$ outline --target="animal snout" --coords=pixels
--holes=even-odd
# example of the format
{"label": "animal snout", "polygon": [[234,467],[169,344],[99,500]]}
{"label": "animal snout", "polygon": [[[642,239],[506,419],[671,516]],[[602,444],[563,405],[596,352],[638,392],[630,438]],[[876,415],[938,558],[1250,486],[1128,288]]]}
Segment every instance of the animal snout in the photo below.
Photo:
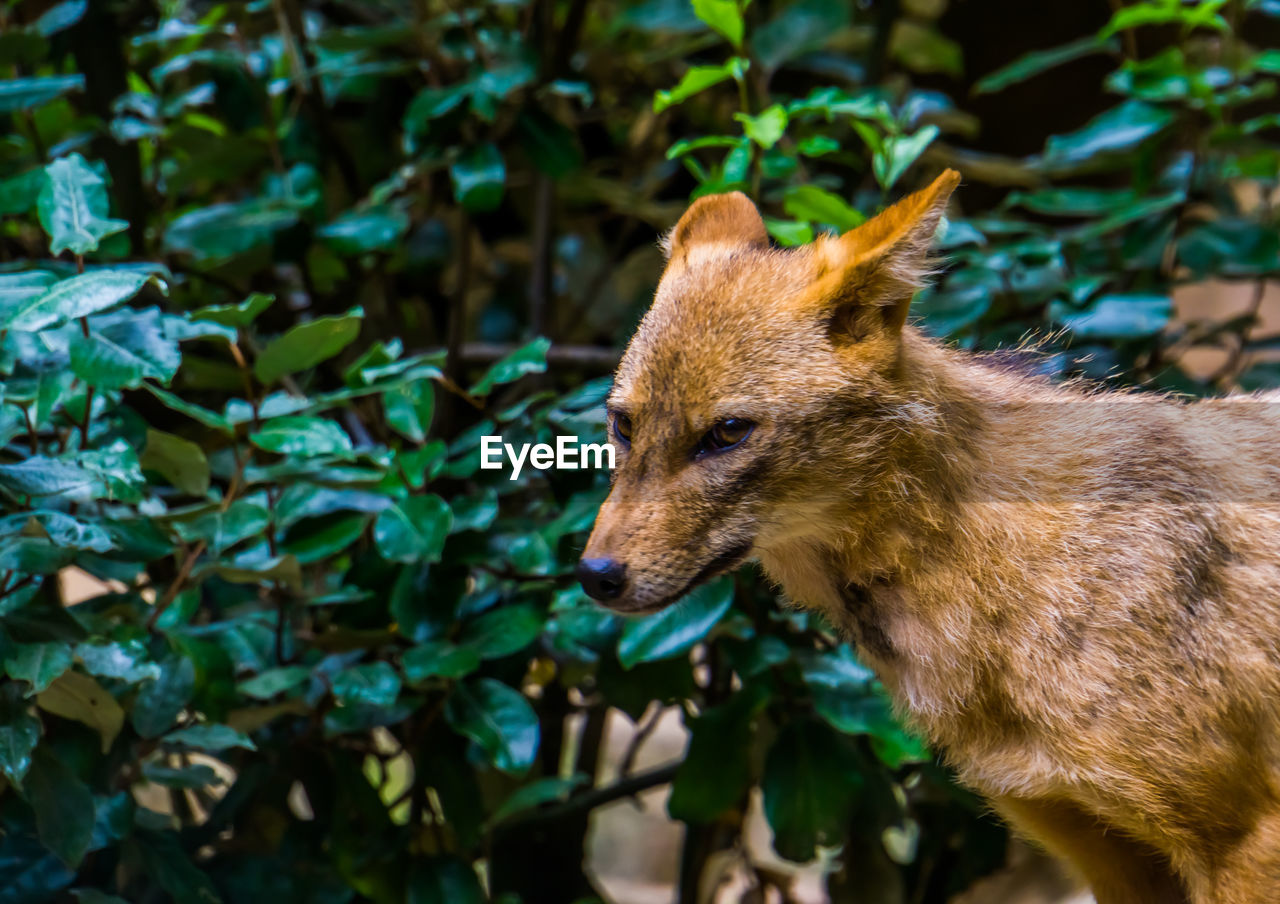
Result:
{"label": "animal snout", "polygon": [[579,561],[576,570],[576,574],[584,590],[589,596],[598,601],[606,601],[618,598],[624,591],[626,580],[626,565],[612,558],[584,558]]}

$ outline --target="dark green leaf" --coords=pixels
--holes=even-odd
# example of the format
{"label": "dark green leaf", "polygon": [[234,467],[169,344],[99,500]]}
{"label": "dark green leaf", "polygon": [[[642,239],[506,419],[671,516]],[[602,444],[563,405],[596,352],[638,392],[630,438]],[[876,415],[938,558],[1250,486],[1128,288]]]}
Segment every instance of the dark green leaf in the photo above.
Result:
{"label": "dark green leaf", "polygon": [[20,785],[31,764],[31,755],[39,740],[41,727],[40,722],[30,711],[30,703],[24,697],[21,687],[16,684],[8,683],[0,688],[0,772],[10,783]]}
{"label": "dark green leaf", "polygon": [[625,669],[640,663],[671,657],[686,652],[704,638],[731,606],[734,592],[732,578],[726,575],[696,589],[678,602],[655,614],[631,619],[625,623],[618,645],[618,657]]}
{"label": "dark green leaf", "polygon": [[84,75],[75,74],[38,77],[15,78],[0,81],[0,114],[37,107],[69,92],[82,89],[84,84]]}
{"label": "dark green leaf", "polygon": [[9,653],[4,662],[5,670],[12,679],[27,681],[31,685],[29,695],[43,691],[56,679],[71,668],[73,660],[71,648],[67,643],[48,643],[19,644]]}
{"label": "dark green leaf", "polygon": [[409,682],[415,684],[432,677],[459,678],[471,673],[480,667],[481,660],[477,651],[469,646],[459,646],[447,641],[429,641],[404,652],[402,660],[403,669]]}
{"label": "dark green leaf", "polygon": [[450,166],[454,197],[467,211],[482,212],[495,210],[502,201],[506,179],[506,167],[501,153],[495,145],[488,143],[471,148]]}
{"label": "dark green leaf", "polygon": [[816,845],[836,846],[843,840],[849,812],[862,783],[861,773],[851,766],[848,752],[837,744],[835,736],[819,722],[798,721],[786,726],[769,751],[762,781],[765,813],[774,833],[774,847],[780,856],[796,862],[806,862],[814,858]]}
{"label": "dark green leaf", "polygon": [[389,206],[349,212],[318,229],[316,234],[338,253],[351,255],[394,250],[398,245],[409,225],[409,218],[403,211]]}
{"label": "dark green leaf", "polygon": [[275,295],[260,293],[253,293],[239,304],[206,306],[190,313],[193,320],[205,320],[229,327],[242,328],[250,326],[275,300]]}
{"label": "dark green leaf", "polygon": [[482,397],[486,395],[496,386],[514,381],[527,374],[544,372],[546,368],[546,354],[551,344],[549,339],[540,337],[528,343],[492,365],[482,378],[471,389],[471,394]]}
{"label": "dark green leaf", "polygon": [[39,747],[32,758],[31,766],[23,782],[23,791],[35,812],[39,839],[70,868],[76,868],[89,849],[95,821],[95,806],[91,791],[68,767],[49,750]]}
{"label": "dark green leaf", "polygon": [[352,666],[339,672],[331,680],[332,692],[337,699],[346,704],[366,703],[373,706],[386,707],[394,703],[399,694],[401,686],[400,678],[387,662],[379,661]]}
{"label": "dark green leaf", "polygon": [[536,714],[522,695],[501,682],[491,678],[482,678],[457,687],[446,705],[446,717],[455,729],[473,740],[485,753],[496,768],[510,774],[522,774],[532,765],[538,748],[539,724]]}
{"label": "dark green leaf", "polygon": [[268,421],[261,430],[250,437],[252,443],[263,450],[280,454],[307,456],[340,454],[352,451],[351,440],[338,424],[332,421],[313,417],[282,417]]}
{"label": "dark green leaf", "polygon": [[86,383],[104,391],[138,387],[148,378],[166,384],[172,379],[182,360],[177,344],[165,336],[157,309],[134,313],[99,329],[91,330],[88,336],[77,335],[72,339],[69,350],[71,371]]}
{"label": "dark green leaf", "polygon": [[830,225],[842,232],[852,229],[864,222],[865,218],[861,213],[833,193],[814,185],[797,185],[787,190],[784,200],[784,208],[789,215],[800,220],[811,221]]}
{"label": "dark green leaf", "polygon": [[1136,100],[1129,100],[1099,115],[1079,130],[1068,134],[1051,136],[1045,144],[1044,165],[1050,169],[1059,170],[1077,168],[1093,162],[1096,158],[1131,150],[1166,129],[1174,120],[1174,114],[1166,109]]}
{"label": "dark green leaf", "polygon": [[972,89],[975,94],[998,92],[1012,85],[1026,80],[1055,67],[1100,52],[1113,52],[1119,44],[1100,39],[1096,36],[1090,35],[1057,47],[1028,53],[1018,58],[1011,63],[981,78]]}
{"label": "dark green leaf", "polygon": [[1112,294],[1099,297],[1085,310],[1079,311],[1062,304],[1055,305],[1052,310],[1054,319],[1082,338],[1109,338],[1130,339],[1147,337],[1161,332],[1169,322],[1173,312],[1173,301],[1166,295],[1139,294],[1129,295]]}
{"label": "dark green leaf", "polygon": [[324,317],[297,325],[268,345],[257,358],[254,368],[255,374],[263,383],[270,384],[285,375],[308,369],[338,354],[356,338],[359,333],[363,312],[358,308],[342,316]]}
{"label": "dark green leaf", "polygon": [[688,822],[709,822],[743,801],[752,783],[750,755],[754,720],[768,700],[768,694],[758,685],[735,694],[728,702],[707,710],[692,721],[689,749],[674,778],[667,809],[672,818]]}
{"label": "dark green leaf", "polygon": [[381,512],[374,525],[374,538],[379,550],[385,558],[394,561],[406,562],[438,560],[452,523],[452,514],[446,502],[434,494],[409,498]]}
{"label": "dark green leaf", "polygon": [[208,751],[220,751],[231,748],[243,748],[249,750],[256,750],[255,744],[245,734],[227,725],[208,723],[201,723],[178,729],[165,734],[162,739],[165,743],[176,744]]}
{"label": "dark green leaf", "polygon": [[176,488],[189,495],[204,496],[210,485],[210,467],[203,450],[199,445],[176,435],[152,429],[148,429],[146,437],[146,444],[138,462],[142,468],[158,472]]}
{"label": "dark green leaf", "polygon": [[195,666],[192,660],[183,656],[174,656],[162,663],[159,676],[142,686],[134,703],[130,718],[134,728],[143,738],[154,738],[166,732],[173,724],[193,695],[195,686]]}

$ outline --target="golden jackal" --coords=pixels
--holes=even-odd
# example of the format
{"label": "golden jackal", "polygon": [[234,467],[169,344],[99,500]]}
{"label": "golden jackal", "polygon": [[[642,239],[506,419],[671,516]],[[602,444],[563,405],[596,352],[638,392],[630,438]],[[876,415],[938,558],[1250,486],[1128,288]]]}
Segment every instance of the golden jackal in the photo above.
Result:
{"label": "golden jackal", "polygon": [[820,610],[854,640],[893,695],[903,715],[1016,827],[1076,867],[1102,904],[1280,902],[1280,407],[1275,396],[1194,402],[1053,386],[944,347],[905,323],[910,299],[927,267],[926,251],[959,174],[952,171],[856,230],[791,250],[771,248],[757,209],[740,193],[701,198],[668,236],[669,261],[654,302],[621,362],[608,408],[620,464],[578,570],[587,592],[622,612],[649,612],[667,605],[700,582],[756,556],[793,602]]}

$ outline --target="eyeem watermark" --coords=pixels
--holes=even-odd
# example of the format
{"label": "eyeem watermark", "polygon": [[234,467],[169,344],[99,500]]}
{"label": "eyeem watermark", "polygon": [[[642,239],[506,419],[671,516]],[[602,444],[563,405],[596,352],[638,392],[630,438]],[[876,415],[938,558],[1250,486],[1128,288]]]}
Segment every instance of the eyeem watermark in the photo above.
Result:
{"label": "eyeem watermark", "polygon": [[512,467],[511,480],[516,480],[527,462],[533,468],[544,470],[552,467],[570,470],[607,467],[612,470],[615,466],[615,451],[612,445],[607,443],[580,443],[577,436],[562,435],[557,437],[555,445],[522,443],[517,446],[503,442],[502,436],[482,436],[481,441],[481,469],[501,469],[504,464],[504,458],[510,461]]}

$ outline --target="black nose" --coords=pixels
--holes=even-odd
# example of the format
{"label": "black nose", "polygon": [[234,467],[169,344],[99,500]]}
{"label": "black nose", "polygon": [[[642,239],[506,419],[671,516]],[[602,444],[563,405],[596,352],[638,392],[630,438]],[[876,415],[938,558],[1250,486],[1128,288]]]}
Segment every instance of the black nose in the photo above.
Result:
{"label": "black nose", "polygon": [[585,592],[594,599],[600,601],[612,600],[620,596],[625,586],[626,565],[611,558],[583,558],[577,565],[576,574]]}

